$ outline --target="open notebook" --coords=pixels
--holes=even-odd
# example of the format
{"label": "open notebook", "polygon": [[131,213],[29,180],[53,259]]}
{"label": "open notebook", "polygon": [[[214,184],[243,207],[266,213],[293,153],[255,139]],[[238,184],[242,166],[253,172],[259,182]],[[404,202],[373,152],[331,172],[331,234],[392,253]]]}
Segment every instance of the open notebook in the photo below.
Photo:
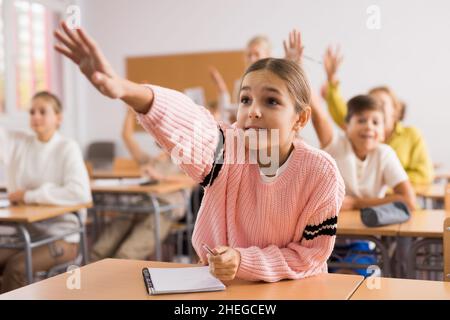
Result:
{"label": "open notebook", "polygon": [[0,196],[0,208],[8,208],[10,205],[10,203],[8,199],[2,199]]}
{"label": "open notebook", "polygon": [[209,271],[209,266],[204,267],[176,268],[145,268],[142,270],[145,284],[150,295],[169,294],[182,293],[216,291],[221,291],[226,289],[225,285],[219,280],[212,276]]}

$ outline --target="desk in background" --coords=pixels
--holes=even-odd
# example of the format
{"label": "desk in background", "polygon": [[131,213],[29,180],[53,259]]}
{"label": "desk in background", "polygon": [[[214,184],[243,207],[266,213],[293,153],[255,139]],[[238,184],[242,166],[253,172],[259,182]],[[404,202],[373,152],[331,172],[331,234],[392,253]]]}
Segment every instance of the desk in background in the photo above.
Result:
{"label": "desk in background", "polygon": [[[0,225],[5,225],[12,226],[16,228],[20,237],[17,241],[0,243],[0,248],[25,250],[26,254],[26,274],[28,283],[33,283],[32,257],[32,249],[55,241],[63,238],[69,235],[80,233],[80,249],[82,257],[82,263],[88,262],[85,226],[80,216],[79,211],[91,207],[91,204],[84,204],[86,205],[68,206],[14,206],[7,208],[0,209]],[[50,219],[66,214],[67,213],[72,213],[77,217],[79,224],[79,228],[72,230],[68,230],[64,235],[56,236],[40,236],[39,239],[32,239],[26,227],[27,224]]]}
{"label": "desk in background", "polygon": [[[400,237],[412,237],[418,239],[413,242],[411,249],[408,253],[407,275],[412,276],[415,269],[416,253],[419,249],[433,245],[438,245],[442,244],[443,230],[443,226],[446,216],[450,214],[443,210],[418,210],[411,213],[411,219],[403,224],[397,224],[372,228],[365,226],[362,222],[360,215],[360,211],[344,211],[340,212],[338,218],[337,235],[345,238],[361,240],[374,242],[380,251],[382,262],[383,275],[389,276],[392,274],[391,269],[391,257],[389,251],[389,247]],[[329,266],[334,267],[365,268],[369,265],[361,265],[354,263],[340,263],[330,262]],[[441,265],[426,264],[422,267],[435,271],[442,270]],[[438,249],[431,253],[438,257],[442,255],[442,251]],[[397,268],[396,273],[401,271]]]}
{"label": "desk in background", "polygon": [[[155,254],[156,260],[160,261],[162,257],[160,235],[160,215],[177,207],[173,205],[161,205],[158,199],[159,195],[167,194],[177,192],[182,192],[185,198],[185,202],[188,240],[191,238],[193,227],[193,220],[192,213],[190,209],[190,203],[189,190],[193,188],[196,184],[193,180],[181,174],[178,180],[162,181],[153,185],[144,186],[136,185],[132,186],[128,185],[106,186],[97,186],[91,183],[91,188],[94,198],[95,205],[94,210],[94,215],[97,226],[97,211],[108,211],[121,212],[133,214],[145,214],[154,213],[155,221]],[[121,205],[119,200],[115,201],[114,204],[108,204],[105,197],[119,197],[123,195],[131,196],[136,195],[140,195],[148,199],[148,205],[141,205],[138,207],[131,207],[127,204]],[[188,247],[190,257],[192,252],[190,244]]]}

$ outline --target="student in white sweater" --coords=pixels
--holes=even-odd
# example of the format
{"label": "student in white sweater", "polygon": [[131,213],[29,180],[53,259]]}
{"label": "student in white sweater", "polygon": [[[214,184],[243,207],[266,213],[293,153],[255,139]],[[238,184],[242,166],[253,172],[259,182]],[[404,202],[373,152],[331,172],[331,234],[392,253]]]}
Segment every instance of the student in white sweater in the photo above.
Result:
{"label": "student in white sweater", "polygon": [[[76,142],[63,137],[57,132],[62,120],[62,108],[59,99],[54,95],[48,92],[40,92],[33,97],[30,112],[30,125],[35,134],[29,134],[7,130],[0,127],[0,163],[6,167],[6,181],[9,199],[13,204],[74,205],[92,202],[88,175],[80,149]],[[32,249],[33,271],[46,271],[54,266],[74,259],[78,252],[79,235],[72,235],[48,245]],[[0,272],[3,270],[0,292],[6,292],[25,285],[25,255],[23,251],[7,249],[0,249]],[[28,229],[32,237],[44,234],[51,235],[60,235],[68,228],[75,228],[78,224],[76,217],[71,214],[67,214],[60,217],[29,225]]]}
{"label": "student in white sweater", "polygon": [[[382,143],[384,136],[384,114],[381,102],[369,96],[362,95],[352,98],[348,103],[348,114],[346,120],[346,128],[345,135],[335,135],[332,124],[326,114],[320,107],[320,103],[316,95],[312,98],[312,120],[322,148],[335,159],[345,183],[346,194],[341,210],[357,210],[362,208],[375,206],[397,201],[405,203],[411,210],[415,210],[415,194],[407,175],[394,151],[389,146]],[[387,194],[388,188],[392,189],[392,194]]]}

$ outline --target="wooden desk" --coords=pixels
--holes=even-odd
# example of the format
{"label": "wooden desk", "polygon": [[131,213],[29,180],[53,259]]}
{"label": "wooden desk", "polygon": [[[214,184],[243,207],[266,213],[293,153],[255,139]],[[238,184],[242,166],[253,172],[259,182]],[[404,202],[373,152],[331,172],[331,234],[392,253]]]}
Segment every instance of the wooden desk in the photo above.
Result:
{"label": "wooden desk", "polygon": [[142,176],[141,170],[137,169],[122,169],[120,170],[94,170],[92,173],[92,178],[95,179],[110,179],[129,178],[138,178]]}
{"label": "wooden desk", "polygon": [[[187,212],[186,217],[188,233],[188,238],[190,239],[193,227],[193,219],[190,207],[190,201],[189,194],[186,190],[191,189],[197,184],[190,178],[184,175],[181,175],[169,181],[162,181],[155,185],[143,186],[138,185],[134,186],[98,186],[91,184],[91,190],[95,199],[97,195],[110,195],[117,196],[125,194],[139,194],[144,195],[149,198],[150,204],[146,206],[140,206],[138,212],[136,208],[132,208],[131,213],[154,213],[155,222],[154,225],[155,230],[154,235],[156,260],[161,260],[162,254],[161,250],[160,229],[160,214],[176,208],[172,205],[161,206],[158,196],[176,192],[183,192],[185,199],[185,204]],[[95,203],[95,210],[130,212],[130,207],[125,207],[103,205],[100,203]],[[189,256],[191,253],[191,249],[188,245]]]}
{"label": "wooden desk", "polygon": [[157,194],[157,195],[170,193],[178,191],[182,189],[191,188],[197,185],[193,180],[187,177],[180,177],[180,181],[163,181],[153,185],[143,186],[138,185],[132,186],[127,185],[113,186],[98,186],[92,183],[91,184],[91,191],[94,193],[99,193],[130,194],[134,193],[151,194]]}
{"label": "wooden desk", "polygon": [[148,295],[143,281],[142,272],[143,267],[176,267],[191,266],[177,264],[127,260],[106,259],[99,262],[82,267],[80,271],[81,279],[81,290],[69,290],[66,286],[67,279],[72,275],[66,273],[16,290],[0,296],[0,299],[49,299],[70,300],[85,299],[89,300],[104,299],[114,300],[123,299],[150,300],[164,299],[207,300],[266,300],[270,299],[281,300],[320,299],[338,299],[347,300],[363,280],[363,276],[335,274],[323,274],[300,280],[291,281],[287,280],[276,283],[251,282],[239,280],[235,280],[228,284],[225,291],[215,292],[152,296]]}
{"label": "wooden desk", "polygon": [[377,227],[374,228],[365,226],[362,221],[360,215],[360,211],[341,211],[338,216],[337,235],[352,236],[397,236],[399,228],[399,224]]}
{"label": "wooden desk", "polygon": [[422,207],[426,209],[433,209],[437,207],[433,205],[437,202],[440,203],[444,202],[445,196],[445,185],[439,184],[431,184],[429,185],[414,185],[413,187],[415,191],[418,198],[422,200]]}
{"label": "wooden desk", "polygon": [[[68,206],[14,206],[7,208],[0,209],[0,223],[4,225],[10,225],[16,228],[21,237],[22,242],[6,243],[0,244],[0,248],[25,250],[26,275],[28,283],[33,283],[32,256],[32,248],[44,245],[55,241],[76,233],[80,234],[80,245],[83,263],[87,263],[87,252],[86,233],[85,226],[79,214],[78,210],[89,208],[93,204],[84,204],[86,205]],[[60,216],[69,213],[73,213],[77,217],[79,225],[78,229],[68,230],[65,234],[58,236],[43,236],[36,240],[32,240],[30,235],[26,227],[27,224],[35,222],[42,221]]]}
{"label": "wooden desk", "polygon": [[365,226],[361,220],[359,211],[344,211],[340,212],[338,218],[337,235],[366,236],[394,236],[417,237],[438,238],[442,238],[443,230],[443,224],[446,217],[450,216],[450,212],[446,212],[445,210],[418,210],[411,213],[411,219],[404,223],[372,228]]}
{"label": "wooden desk", "polygon": [[443,210],[419,210],[411,213],[411,219],[408,221],[400,225],[399,232],[399,236],[410,237],[437,238],[443,238],[443,226],[446,216],[450,216],[450,213]]}
{"label": "wooden desk", "polygon": [[415,185],[413,186],[417,196],[428,198],[436,200],[443,200],[445,196],[445,185],[439,184],[433,184],[429,185]]}
{"label": "wooden desk", "polygon": [[87,205],[67,206],[68,207],[60,206],[14,206],[7,208],[0,209],[0,222],[17,223],[31,223],[49,219],[71,212],[79,211],[79,210],[92,207],[92,204],[85,204]]}
{"label": "wooden desk", "polygon": [[[366,279],[358,288],[351,298],[351,300],[431,300],[450,300],[450,282],[416,280],[388,278],[382,278],[378,279]],[[378,280],[380,280],[380,289],[369,289],[368,284],[367,286],[369,280],[373,283]]]}
{"label": "wooden desk", "polygon": [[435,180],[443,180],[447,182],[450,182],[450,171],[446,170],[448,171],[439,171],[435,173]]}

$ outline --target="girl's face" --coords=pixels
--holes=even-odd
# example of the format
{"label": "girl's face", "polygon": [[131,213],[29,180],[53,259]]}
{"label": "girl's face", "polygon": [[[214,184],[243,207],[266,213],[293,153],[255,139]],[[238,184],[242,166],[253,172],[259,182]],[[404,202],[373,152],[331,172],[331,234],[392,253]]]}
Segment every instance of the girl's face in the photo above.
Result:
{"label": "girl's face", "polygon": [[[289,152],[297,132],[304,127],[309,119],[310,111],[309,106],[305,112],[296,113],[294,102],[289,93],[284,81],[273,73],[267,70],[259,70],[247,74],[243,80],[239,98],[239,106],[237,116],[237,128],[244,130],[244,135],[247,137],[255,133],[258,138],[256,147],[258,150],[267,149],[269,155],[272,145],[276,151],[280,151],[280,159],[283,159],[283,153]],[[271,139],[271,133],[278,135],[278,139]],[[249,144],[246,138],[246,149],[252,148]],[[260,138],[267,137],[267,139]]]}
{"label": "girl's face", "polygon": [[358,114],[354,114],[347,125],[346,130],[347,135],[353,146],[357,155],[361,158],[365,158],[368,153],[376,148],[384,139],[384,124],[383,113],[379,111],[374,111],[368,110]]}
{"label": "girl's face", "polygon": [[62,118],[61,114],[56,112],[51,102],[46,99],[42,98],[36,98],[32,100],[32,105],[30,111],[30,125],[32,129],[36,134],[40,140],[49,140],[59,127],[61,123]]}
{"label": "girl's face", "polygon": [[383,105],[385,117],[385,130],[386,136],[389,136],[392,132],[395,126],[395,124],[397,120],[397,115],[394,104],[390,96],[387,94],[383,92],[376,92],[371,95],[373,96],[381,101]]}
{"label": "girl's face", "polygon": [[262,59],[268,58],[270,57],[270,53],[267,47],[261,43],[254,43],[247,47],[245,53],[245,59],[247,67],[251,65],[255,62]]}

